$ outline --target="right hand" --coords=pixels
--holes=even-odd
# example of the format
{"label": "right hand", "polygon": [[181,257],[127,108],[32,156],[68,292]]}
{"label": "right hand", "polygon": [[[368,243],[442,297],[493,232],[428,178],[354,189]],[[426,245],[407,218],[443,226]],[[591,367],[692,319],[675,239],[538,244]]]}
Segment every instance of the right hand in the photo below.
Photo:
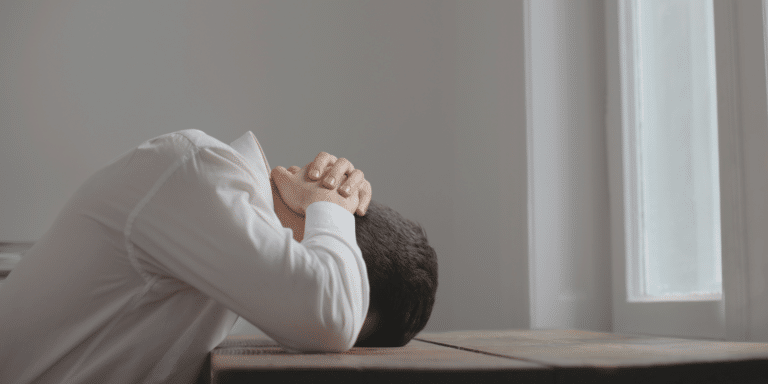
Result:
{"label": "right hand", "polygon": [[370,203],[371,199],[372,189],[370,184],[364,177],[364,173],[360,170],[355,168],[348,159],[342,158],[339,159],[335,156],[325,152],[320,152],[313,161],[305,167],[307,174],[308,180],[322,180],[322,184],[325,188],[332,189],[338,187],[339,194],[346,197],[355,193],[359,193],[359,197],[360,203],[358,208],[355,212],[360,216],[364,216]]}
{"label": "right hand", "polygon": [[[362,178],[362,172],[358,170],[358,176],[353,172],[348,178],[343,174],[338,177],[342,186],[350,186],[350,190],[347,194],[334,188],[329,189],[321,184],[325,181],[309,179],[308,172],[313,162],[302,168],[294,166],[287,169],[280,166],[273,169],[270,175],[279,192],[282,199],[290,209],[301,215],[305,215],[307,207],[312,203],[318,201],[328,201],[341,206],[351,213],[364,214],[370,202],[370,184]],[[334,170],[339,161],[332,165],[328,163],[322,168],[325,174]]]}

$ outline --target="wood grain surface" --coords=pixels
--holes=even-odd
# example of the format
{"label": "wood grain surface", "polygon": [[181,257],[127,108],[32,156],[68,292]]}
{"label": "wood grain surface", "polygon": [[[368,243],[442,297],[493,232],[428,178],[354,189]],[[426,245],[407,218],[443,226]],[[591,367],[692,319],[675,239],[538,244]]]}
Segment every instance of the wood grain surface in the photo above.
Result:
{"label": "wood grain surface", "polygon": [[555,383],[612,383],[768,383],[768,343],[727,342],[604,333],[576,330],[506,330],[502,331],[467,331],[419,334],[419,340],[495,356],[503,356],[546,365],[556,369]]}
{"label": "wood grain surface", "polygon": [[557,384],[572,383],[751,383],[768,383],[768,343],[721,342],[603,333],[574,330],[507,330],[503,331],[469,331],[421,334],[403,348],[356,348],[344,353],[296,354],[288,352],[267,337],[248,335],[230,336],[210,354],[210,382],[218,384],[247,383],[299,383],[493,383],[500,382]]}
{"label": "wood grain surface", "polygon": [[355,348],[343,353],[296,354],[288,352],[266,337],[240,336],[229,337],[211,353],[212,383],[220,383],[271,382],[325,382],[337,384],[347,382],[361,383],[370,382],[412,382],[417,379],[421,382],[465,382],[477,380],[484,382],[551,382],[552,370],[547,366],[507,358],[490,356],[414,340],[402,348]]}
{"label": "wood grain surface", "polygon": [[553,366],[565,367],[584,366],[606,367],[643,366],[689,363],[707,363],[728,361],[755,360],[768,361],[768,343],[724,342],[615,334],[573,330],[511,330],[507,331],[470,331],[422,334],[416,337],[420,340],[440,343],[475,351],[529,360]]}

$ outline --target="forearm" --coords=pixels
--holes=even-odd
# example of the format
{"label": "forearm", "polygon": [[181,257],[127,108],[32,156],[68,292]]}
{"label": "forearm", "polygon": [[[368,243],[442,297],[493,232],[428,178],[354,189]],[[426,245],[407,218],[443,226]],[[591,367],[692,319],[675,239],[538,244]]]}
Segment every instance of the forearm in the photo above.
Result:
{"label": "forearm", "polygon": [[307,211],[306,236],[297,252],[307,252],[310,263],[289,267],[296,282],[291,292],[282,292],[292,297],[283,297],[281,301],[287,300],[299,304],[287,312],[294,312],[276,323],[272,321],[266,332],[287,348],[304,352],[333,351],[342,351],[352,348],[367,313],[369,289],[364,261],[355,240],[354,217],[342,208],[330,203],[311,204]]}

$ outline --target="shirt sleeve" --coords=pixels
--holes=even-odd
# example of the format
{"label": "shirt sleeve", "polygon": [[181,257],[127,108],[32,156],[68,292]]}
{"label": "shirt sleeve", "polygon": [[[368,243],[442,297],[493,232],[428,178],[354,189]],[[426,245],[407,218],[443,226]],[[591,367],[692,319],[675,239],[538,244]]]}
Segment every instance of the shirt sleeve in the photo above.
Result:
{"label": "shirt sleeve", "polygon": [[157,184],[138,208],[128,241],[137,248],[133,257],[141,259],[140,263],[184,282],[215,299],[256,326],[285,347],[300,351],[345,351],[353,346],[367,313],[369,289],[365,264],[356,241],[353,215],[338,205],[327,202],[315,202],[308,207],[306,214],[305,237],[301,243],[294,241],[291,230],[282,226],[272,207],[271,187],[262,185],[265,179],[254,174],[230,148],[200,147],[176,163]]}

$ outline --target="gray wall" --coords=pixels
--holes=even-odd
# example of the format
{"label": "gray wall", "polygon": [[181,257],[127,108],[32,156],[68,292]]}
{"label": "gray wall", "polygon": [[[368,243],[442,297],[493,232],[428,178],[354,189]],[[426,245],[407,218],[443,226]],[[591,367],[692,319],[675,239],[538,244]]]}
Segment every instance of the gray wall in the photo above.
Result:
{"label": "gray wall", "polygon": [[44,233],[63,204],[85,178],[105,163],[148,138],[180,129],[199,128],[228,143],[249,129],[259,138],[272,166],[304,165],[322,150],[351,159],[373,185],[374,197],[424,225],[440,259],[440,285],[436,307],[427,330],[525,328],[529,327],[526,119],[523,2],[513,1],[266,1],[238,2],[119,0],[43,1],[8,0],[0,2],[0,241],[34,241]]}

